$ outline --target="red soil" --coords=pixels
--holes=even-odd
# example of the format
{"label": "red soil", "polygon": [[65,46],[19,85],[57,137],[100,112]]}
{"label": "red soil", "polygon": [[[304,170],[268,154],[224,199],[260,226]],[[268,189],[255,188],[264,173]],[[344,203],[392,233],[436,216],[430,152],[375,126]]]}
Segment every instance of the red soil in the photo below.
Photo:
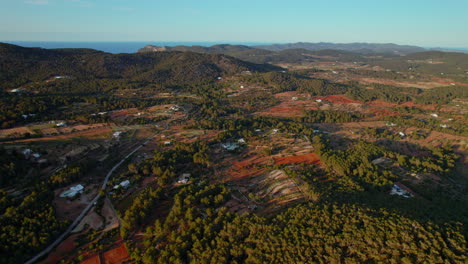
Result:
{"label": "red soil", "polygon": [[398,106],[398,104],[387,102],[380,100],[376,99],[378,100],[374,100],[367,103],[369,106],[380,107],[394,107]]}
{"label": "red soil", "polygon": [[344,104],[361,103],[361,102],[347,98],[345,95],[331,95],[329,96],[322,96],[312,98],[315,100],[321,99],[321,100],[333,103]]}
{"label": "red soil", "polygon": [[385,109],[380,109],[372,108],[368,111],[373,114],[374,114],[379,117],[384,116],[395,115],[399,115],[400,113],[393,111],[392,111]]}
{"label": "red soil", "polygon": [[316,164],[320,164],[320,160],[318,157],[315,153],[310,153],[308,154],[296,156],[284,157],[275,158],[275,165],[291,164],[298,163]]}
{"label": "red soil", "polygon": [[233,162],[234,165],[240,168],[246,167],[250,166],[254,164],[264,164],[267,162],[267,158],[265,157],[253,156],[253,157],[237,162]]}
{"label": "red soil", "polygon": [[59,245],[47,258],[47,262],[51,264],[56,263],[63,259],[63,256],[75,249],[76,245],[75,243],[76,235],[72,235],[66,239],[61,243]]}
{"label": "red soil", "polygon": [[129,112],[127,111],[123,111],[125,110],[122,111],[114,112],[110,114],[111,119],[112,118],[121,117],[129,115]]}
{"label": "red soil", "polygon": [[129,255],[127,249],[123,243],[122,242],[119,246],[111,250],[107,251],[102,254],[103,259],[105,264],[119,264],[124,262],[128,260],[129,259]]}
{"label": "red soil", "polygon": [[81,262],[80,264],[101,264],[100,260],[100,256],[98,255],[97,254],[96,256],[89,258]]}

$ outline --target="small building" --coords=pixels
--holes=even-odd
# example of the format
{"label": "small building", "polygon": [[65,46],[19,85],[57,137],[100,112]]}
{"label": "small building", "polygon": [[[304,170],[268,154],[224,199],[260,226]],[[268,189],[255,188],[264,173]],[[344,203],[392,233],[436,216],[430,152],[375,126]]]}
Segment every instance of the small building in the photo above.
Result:
{"label": "small building", "polygon": [[167,145],[171,145],[172,142],[170,141],[166,141],[165,140],[164,145],[169,146]]}
{"label": "small building", "polygon": [[9,91],[12,93],[19,93],[23,90],[19,89],[13,89]]}
{"label": "small building", "polygon": [[119,189],[120,187],[127,188],[130,186],[130,181],[128,180],[124,180],[126,181],[123,181],[119,184],[114,186],[113,188],[115,189]]}
{"label": "small building", "polygon": [[392,127],[396,126],[396,124],[394,123],[386,123],[387,126]]}
{"label": "small building", "polygon": [[400,131],[400,132],[397,133],[402,137],[405,137],[406,136],[405,133],[404,133]]}
{"label": "small building", "polygon": [[78,194],[82,193],[85,187],[80,184],[77,185],[72,187],[68,190],[59,195],[61,196],[59,197],[66,198],[72,198],[76,196]]}
{"label": "small building", "polygon": [[437,118],[438,116],[438,115],[434,113],[432,114],[431,115],[431,116]]}
{"label": "small building", "polygon": [[403,185],[399,183],[394,183],[394,184],[390,192],[390,195],[397,195],[401,196],[405,198],[411,198],[415,196],[413,192],[410,189]]}
{"label": "small building", "polygon": [[191,174],[187,173],[185,173],[181,175],[178,179],[178,183],[181,184],[187,184],[190,179]]}
{"label": "small building", "polygon": [[376,165],[380,164],[386,161],[387,159],[383,157],[379,158],[378,158],[370,162]]}
{"label": "small building", "polygon": [[240,144],[244,144],[247,142],[242,138],[238,140],[238,143]]}
{"label": "small building", "polygon": [[64,122],[60,122],[55,125],[58,127],[64,127],[68,125]]}
{"label": "small building", "polygon": [[246,88],[242,85],[239,87],[242,89]]}
{"label": "small building", "polygon": [[442,128],[446,128],[449,126],[445,124],[440,124],[440,127]]}
{"label": "small building", "polygon": [[239,145],[234,143],[223,143],[221,144],[224,149],[231,151],[236,149],[239,148]]}
{"label": "small building", "polygon": [[293,102],[294,101],[296,101],[300,98],[296,97],[292,97]]}
{"label": "small building", "polygon": [[26,159],[27,159],[29,158],[32,153],[33,155],[33,151],[30,149],[26,149],[22,152]]}
{"label": "small building", "polygon": [[113,133],[113,138],[119,139],[121,135],[121,134],[125,133],[122,131],[117,131]]}
{"label": "small building", "polygon": [[40,154],[36,153],[32,154],[32,156],[36,159],[38,159],[42,156]]}
{"label": "small building", "polygon": [[320,99],[314,100],[318,103],[321,103],[323,101]]}

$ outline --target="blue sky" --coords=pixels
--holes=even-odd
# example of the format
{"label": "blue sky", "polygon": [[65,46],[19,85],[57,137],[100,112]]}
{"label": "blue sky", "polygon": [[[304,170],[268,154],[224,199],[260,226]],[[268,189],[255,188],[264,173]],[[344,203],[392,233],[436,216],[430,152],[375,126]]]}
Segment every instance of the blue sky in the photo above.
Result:
{"label": "blue sky", "polygon": [[468,47],[468,0],[320,0],[228,0],[100,0],[0,0],[0,41],[203,41],[226,42],[365,42],[411,44],[423,46]]}

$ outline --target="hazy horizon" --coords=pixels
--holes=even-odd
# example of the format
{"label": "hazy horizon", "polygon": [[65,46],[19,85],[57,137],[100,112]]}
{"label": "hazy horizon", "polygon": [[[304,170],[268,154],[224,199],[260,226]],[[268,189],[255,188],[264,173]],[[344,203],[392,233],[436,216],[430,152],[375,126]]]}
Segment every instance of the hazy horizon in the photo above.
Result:
{"label": "hazy horizon", "polygon": [[378,43],[392,43],[425,47],[468,47],[468,16],[468,2],[459,0],[451,0],[443,2],[432,0],[427,1],[417,0],[409,2],[401,0],[379,3],[369,0],[349,1],[339,0],[332,4],[323,2],[298,0],[288,2],[259,0],[254,2],[242,0],[220,4],[213,0],[207,0],[196,2],[182,0],[175,3],[144,0],[133,2],[122,0],[105,0],[98,2],[94,0],[26,0],[6,2],[0,12],[0,41],[49,41],[94,42],[163,42],[169,40],[176,42],[241,42],[284,43],[309,42],[353,43],[357,42]]}

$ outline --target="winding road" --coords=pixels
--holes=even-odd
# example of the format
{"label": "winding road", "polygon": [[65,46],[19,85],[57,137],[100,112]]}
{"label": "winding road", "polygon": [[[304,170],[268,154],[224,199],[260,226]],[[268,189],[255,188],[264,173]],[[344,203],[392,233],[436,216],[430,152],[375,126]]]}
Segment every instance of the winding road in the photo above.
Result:
{"label": "winding road", "polygon": [[[110,177],[117,168],[131,156],[157,136],[157,134],[147,139],[143,144],[142,144],[137,147],[117,163],[112,168],[107,174],[102,184],[100,191],[96,196],[83,210],[72,223],[55,241],[42,251],[25,263],[26,264],[32,264],[48,254],[66,238],[70,233],[78,224],[82,219],[97,202],[101,195],[101,191],[105,191],[106,186]],[[159,132],[166,131],[169,127],[169,122],[166,124],[166,128]]]}

